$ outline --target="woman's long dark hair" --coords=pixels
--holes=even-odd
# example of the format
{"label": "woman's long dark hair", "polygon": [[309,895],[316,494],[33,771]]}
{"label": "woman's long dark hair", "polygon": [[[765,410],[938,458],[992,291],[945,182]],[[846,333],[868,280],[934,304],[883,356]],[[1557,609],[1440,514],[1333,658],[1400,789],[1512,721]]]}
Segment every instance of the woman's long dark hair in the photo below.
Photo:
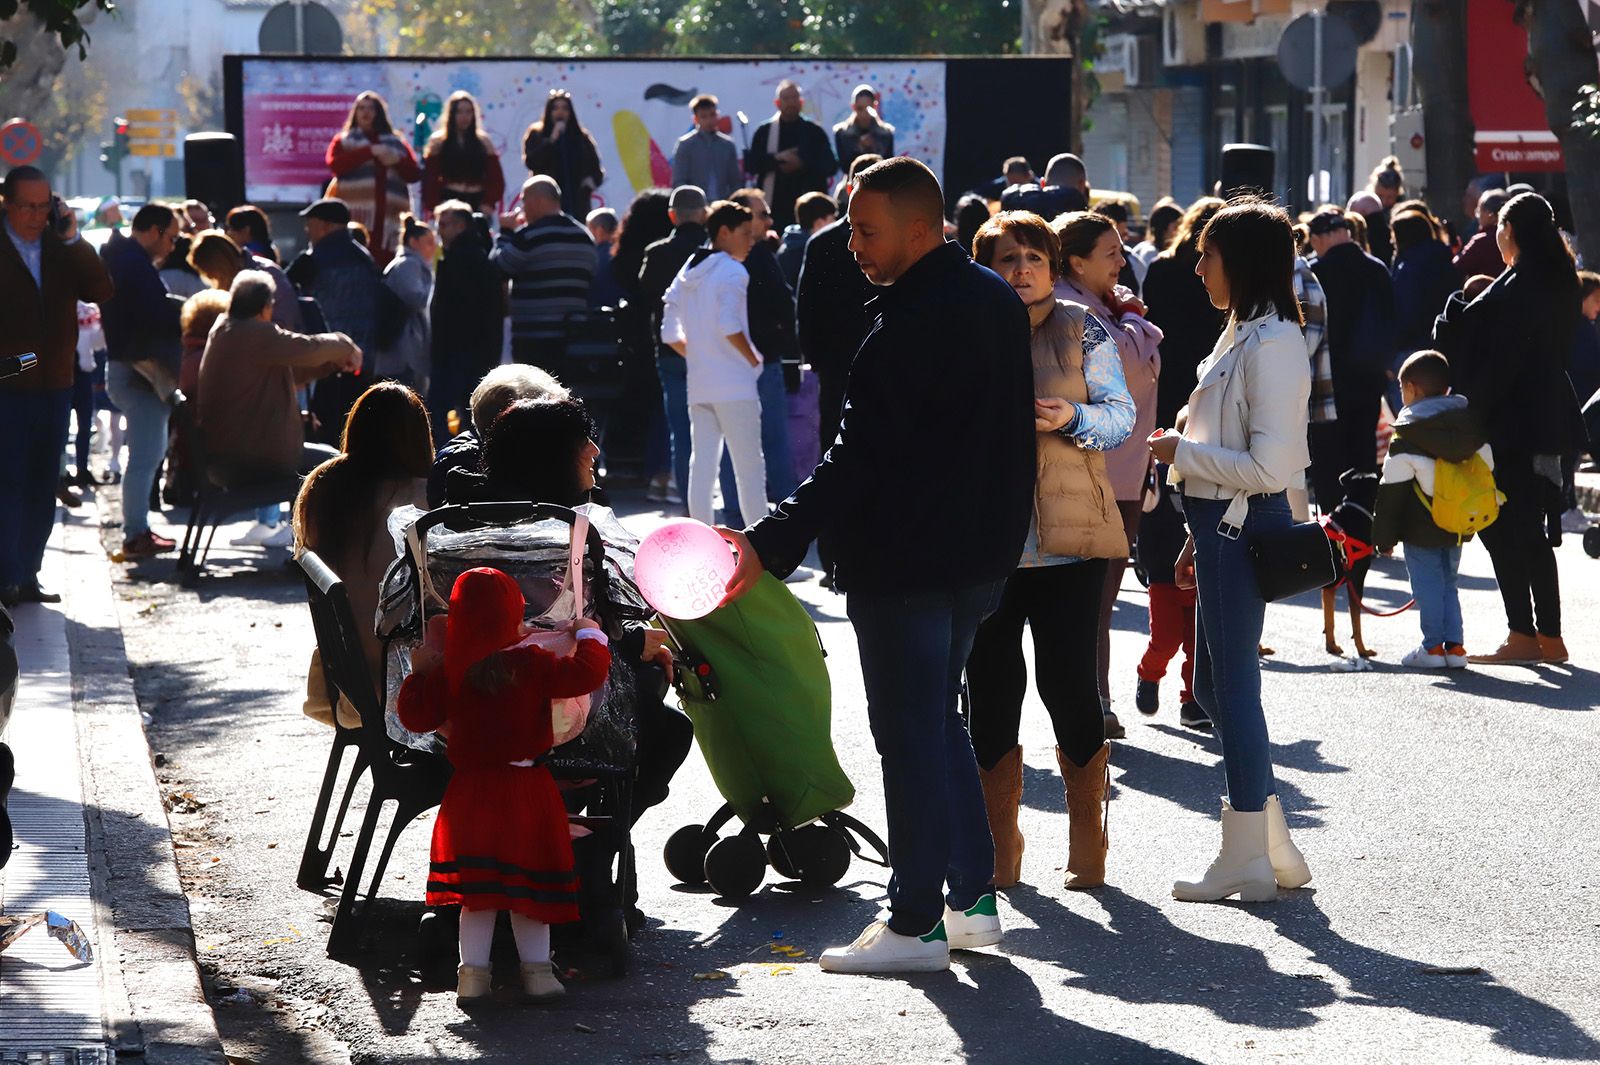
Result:
{"label": "woman's long dark hair", "polygon": [[260,208],[250,204],[233,207],[227,214],[224,223],[224,231],[243,229],[249,232],[249,241],[267,250],[264,254],[275,262],[279,262],[279,256],[271,240],[268,218]]}
{"label": "woman's long dark hair", "polygon": [[571,117],[564,135],[572,135],[581,133],[587,136],[587,132],[579,120],[571,94],[563,89],[551,90],[546,100],[541,119],[534,124],[534,128],[539,134],[544,134],[553,127],[552,112],[556,101],[564,99],[567,103]]}
{"label": "woman's long dark hair", "polygon": [[1189,206],[1178,223],[1178,228],[1160,257],[1173,259],[1189,270],[1193,270],[1200,256],[1199,244],[1201,236],[1206,226],[1215,215],[1226,206],[1226,202],[1216,197],[1202,197]]}
{"label": "woman's long dark hair", "polygon": [[560,400],[521,400],[511,405],[493,421],[486,436],[480,461],[490,489],[497,498],[572,506],[586,501],[587,490],[578,481],[577,465],[580,455],[595,435],[595,427],[584,405],[577,399]]}
{"label": "woman's long dark hair", "polygon": [[1202,232],[1199,245],[1202,254],[1213,250],[1220,256],[1230,293],[1230,312],[1235,321],[1247,321],[1274,311],[1282,319],[1304,327],[1303,315],[1292,284],[1296,265],[1296,244],[1291,221],[1284,209],[1255,196],[1233,199],[1213,217]]}
{"label": "woman's long dark hair", "polygon": [[294,504],[293,520],[297,544],[315,550],[327,560],[344,558],[351,547],[367,545],[375,534],[377,496],[387,481],[428,476],[433,460],[431,425],[425,406],[413,390],[395,381],[376,384],[359,397],[346,418],[341,439],[341,454],[321,464],[307,477]]}
{"label": "woman's long dark hair", "polygon": [[1578,281],[1575,262],[1571,251],[1557,226],[1551,204],[1536,193],[1523,193],[1514,197],[1503,206],[1499,215],[1500,224],[1509,226],[1518,250],[1517,271],[1540,279],[1544,283],[1577,292]]}
{"label": "woman's long dark hair", "polygon": [[974,240],[977,233],[989,220],[991,216],[987,202],[982,196],[969,192],[957,201],[953,217],[957,232],[957,241],[969,254],[973,254]]}
{"label": "woman's long dark hair", "polygon": [[652,243],[670,236],[673,228],[669,212],[670,191],[663,188],[647,188],[636,195],[627,208],[621,220],[612,258],[612,271],[624,288],[631,292],[635,289],[646,249]]}
{"label": "woman's long dark hair", "polygon": [[[425,150],[425,155],[438,158],[446,175],[481,174],[486,164],[488,150],[479,126],[480,108],[474,97],[463,89],[450,94],[445,107],[443,127],[431,136]],[[471,127],[463,133],[457,130],[454,117],[457,104],[463,102],[469,106],[472,119]]]}
{"label": "woman's long dark hair", "polygon": [[344,130],[345,134],[358,129],[357,111],[362,101],[370,101],[377,107],[373,123],[373,133],[380,136],[394,133],[388,114],[387,104],[378,93],[371,91],[362,91],[353,101]]}

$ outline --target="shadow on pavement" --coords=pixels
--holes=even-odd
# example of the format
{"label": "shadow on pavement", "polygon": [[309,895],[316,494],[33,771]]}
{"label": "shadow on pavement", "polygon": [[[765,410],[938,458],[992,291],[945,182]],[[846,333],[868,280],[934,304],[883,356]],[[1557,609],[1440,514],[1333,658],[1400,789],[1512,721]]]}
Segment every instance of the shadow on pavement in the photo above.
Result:
{"label": "shadow on pavement", "polygon": [[1352,993],[1343,1001],[1408,1012],[1492,1030],[1494,1045],[1539,1058],[1592,1061],[1600,1056],[1600,1043],[1582,1030],[1566,1013],[1497,982],[1490,973],[1431,974],[1424,971],[1429,963],[1390,954],[1347,939],[1333,930],[1329,917],[1314,904],[1315,891],[1297,892],[1273,906],[1250,907],[1248,912],[1274,925],[1280,934],[1310,952],[1313,960],[1332,969],[1348,982]]}

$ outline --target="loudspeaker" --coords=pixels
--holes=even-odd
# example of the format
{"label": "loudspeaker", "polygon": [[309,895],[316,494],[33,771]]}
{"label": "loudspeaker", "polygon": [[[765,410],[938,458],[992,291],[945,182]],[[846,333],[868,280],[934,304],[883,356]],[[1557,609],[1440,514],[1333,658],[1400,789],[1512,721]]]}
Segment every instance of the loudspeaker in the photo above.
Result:
{"label": "loudspeaker", "polygon": [[1271,148],[1263,145],[1235,143],[1223,145],[1221,164],[1221,194],[1224,199],[1239,194],[1273,195],[1275,186],[1275,154]]}
{"label": "loudspeaker", "polygon": [[234,207],[245,202],[242,161],[239,142],[232,134],[224,132],[203,132],[186,135],[184,145],[184,173],[186,196],[206,204],[219,221]]}

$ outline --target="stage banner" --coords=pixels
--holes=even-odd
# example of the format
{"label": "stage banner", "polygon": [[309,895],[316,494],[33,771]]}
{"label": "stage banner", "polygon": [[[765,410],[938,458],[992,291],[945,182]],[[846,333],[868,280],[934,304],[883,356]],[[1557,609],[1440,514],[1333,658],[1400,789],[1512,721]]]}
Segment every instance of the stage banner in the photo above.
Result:
{"label": "stage banner", "polygon": [[[304,203],[315,198],[330,176],[323,159],[330,140],[342,128],[355,94],[374,89],[386,99],[397,134],[411,142],[418,114],[430,129],[437,127],[443,102],[454,90],[467,90],[479,100],[484,128],[500,153],[510,191],[526,177],[521,148],[525,128],[540,117],[549,91],[558,88],[571,92],[578,117],[596,141],[607,176],[594,201],[622,210],[640,188],[669,185],[674,141],[693,127],[687,103],[699,92],[718,96],[726,128],[742,152],[758,125],[772,116],[775,86],[787,77],[803,86],[807,117],[829,128],[847,115],[855,86],[870,83],[881,95],[883,118],[896,127],[896,152],[918,158],[943,175],[946,131],[945,64],[937,60],[652,60],[574,61],[503,59],[460,60],[244,58],[240,64],[246,198],[260,203]],[[742,110],[750,119],[747,127],[731,117]]]}

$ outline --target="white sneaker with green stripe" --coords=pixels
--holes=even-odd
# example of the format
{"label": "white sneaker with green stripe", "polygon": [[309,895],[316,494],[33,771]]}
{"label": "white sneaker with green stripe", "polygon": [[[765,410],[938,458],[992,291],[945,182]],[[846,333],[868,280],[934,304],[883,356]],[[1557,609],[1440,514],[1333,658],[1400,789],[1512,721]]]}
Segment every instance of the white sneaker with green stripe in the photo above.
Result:
{"label": "white sneaker with green stripe", "polygon": [[819,959],[819,967],[826,972],[865,974],[931,972],[948,970],[950,944],[947,940],[945,922],[941,921],[931,932],[921,936],[907,936],[891,931],[883,920],[870,923],[857,939],[847,947],[830,948],[822,953]]}
{"label": "white sneaker with green stripe", "polygon": [[950,949],[970,949],[996,945],[1002,940],[1002,929],[998,911],[996,895],[992,892],[984,895],[971,907],[962,912],[947,907],[943,922],[946,931]]}

